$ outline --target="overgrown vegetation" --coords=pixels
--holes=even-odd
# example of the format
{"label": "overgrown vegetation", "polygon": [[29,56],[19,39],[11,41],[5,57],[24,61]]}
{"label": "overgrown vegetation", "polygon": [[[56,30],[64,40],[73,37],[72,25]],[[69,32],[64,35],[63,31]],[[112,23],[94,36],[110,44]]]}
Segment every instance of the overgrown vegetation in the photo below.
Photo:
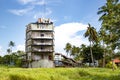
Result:
{"label": "overgrown vegetation", "polygon": [[35,69],[31,68],[33,69],[28,68],[30,69],[22,68],[12,68],[4,67],[0,67],[0,80],[120,80],[120,70],[118,70],[112,71],[112,69],[100,68],[33,68]]}

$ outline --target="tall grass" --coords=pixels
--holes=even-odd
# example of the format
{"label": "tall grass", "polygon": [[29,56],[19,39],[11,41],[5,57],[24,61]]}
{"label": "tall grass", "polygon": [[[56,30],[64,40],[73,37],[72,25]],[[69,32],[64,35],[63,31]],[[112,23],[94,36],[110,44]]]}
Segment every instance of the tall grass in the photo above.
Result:
{"label": "tall grass", "polygon": [[24,68],[14,68],[0,67],[0,80],[120,80],[120,71],[119,69],[114,71],[110,70],[112,69],[98,68],[28,68],[30,69]]}

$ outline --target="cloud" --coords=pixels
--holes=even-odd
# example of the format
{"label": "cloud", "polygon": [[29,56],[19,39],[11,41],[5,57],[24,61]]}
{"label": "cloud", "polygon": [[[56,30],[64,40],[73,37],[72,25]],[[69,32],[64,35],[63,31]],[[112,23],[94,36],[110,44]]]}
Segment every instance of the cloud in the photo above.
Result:
{"label": "cloud", "polygon": [[44,5],[48,3],[44,0],[38,0],[32,3],[34,5]]}
{"label": "cloud", "polygon": [[8,11],[11,12],[13,14],[20,16],[22,16],[26,14],[34,9],[34,7],[26,7],[28,8],[20,9],[13,9]]}
{"label": "cloud", "polygon": [[0,45],[0,54],[2,51],[2,47]]}
{"label": "cloud", "polygon": [[4,56],[6,53],[7,52],[3,51],[3,47],[1,45],[0,47],[0,56]]}
{"label": "cloud", "polygon": [[18,0],[19,3],[24,4],[32,3],[36,1],[37,0]]}
{"label": "cloud", "polygon": [[40,17],[46,17],[52,14],[52,10],[48,8],[46,8],[45,12],[35,12],[34,17],[32,18],[37,19]]}
{"label": "cloud", "polygon": [[79,46],[82,44],[87,44],[88,42],[83,36],[84,33],[80,33],[86,30],[87,29],[87,25],[81,23],[75,22],[71,23],[66,23],[55,27],[55,52],[59,52],[64,54],[65,53],[64,48],[67,42],[71,43],[72,45]]}
{"label": "cloud", "polygon": [[25,51],[25,44],[20,44],[16,46],[16,50],[14,51],[22,50],[20,51]]}
{"label": "cloud", "polygon": [[47,4],[47,1],[43,0],[19,0],[17,1],[21,4],[28,5],[26,4],[35,5],[42,5]]}

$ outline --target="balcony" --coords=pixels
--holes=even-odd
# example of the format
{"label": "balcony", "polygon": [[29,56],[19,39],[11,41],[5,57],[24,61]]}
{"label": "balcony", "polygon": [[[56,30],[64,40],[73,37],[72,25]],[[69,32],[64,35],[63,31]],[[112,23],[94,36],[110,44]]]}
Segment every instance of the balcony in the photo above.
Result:
{"label": "balcony", "polygon": [[53,52],[53,50],[51,49],[39,49],[33,48],[33,50],[32,48],[33,52]]}
{"label": "balcony", "polygon": [[33,45],[53,45],[53,43],[49,42],[51,43],[47,42],[42,43],[40,42],[35,42],[34,40]]}
{"label": "balcony", "polygon": [[40,28],[33,29],[31,30],[35,30],[38,31],[36,30],[41,31],[53,31],[53,29],[51,28],[44,28],[40,27]]}
{"label": "balcony", "polygon": [[33,39],[53,39],[53,37],[51,36],[43,36],[45,37],[37,36],[32,36]]}

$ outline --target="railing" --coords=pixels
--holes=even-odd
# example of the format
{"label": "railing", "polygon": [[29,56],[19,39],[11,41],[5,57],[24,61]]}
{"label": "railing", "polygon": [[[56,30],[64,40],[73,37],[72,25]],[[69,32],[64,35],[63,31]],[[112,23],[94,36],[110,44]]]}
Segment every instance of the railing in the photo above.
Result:
{"label": "railing", "polygon": [[51,36],[46,36],[42,37],[40,36],[32,36],[32,38],[36,38],[47,39],[53,39],[53,37]]}
{"label": "railing", "polygon": [[50,43],[46,42],[47,43],[43,42],[45,43],[37,42],[33,42],[33,45],[52,45],[54,43]]}
{"label": "railing", "polygon": [[53,50],[51,49],[39,49],[33,48],[33,51],[42,52],[53,52]]}

